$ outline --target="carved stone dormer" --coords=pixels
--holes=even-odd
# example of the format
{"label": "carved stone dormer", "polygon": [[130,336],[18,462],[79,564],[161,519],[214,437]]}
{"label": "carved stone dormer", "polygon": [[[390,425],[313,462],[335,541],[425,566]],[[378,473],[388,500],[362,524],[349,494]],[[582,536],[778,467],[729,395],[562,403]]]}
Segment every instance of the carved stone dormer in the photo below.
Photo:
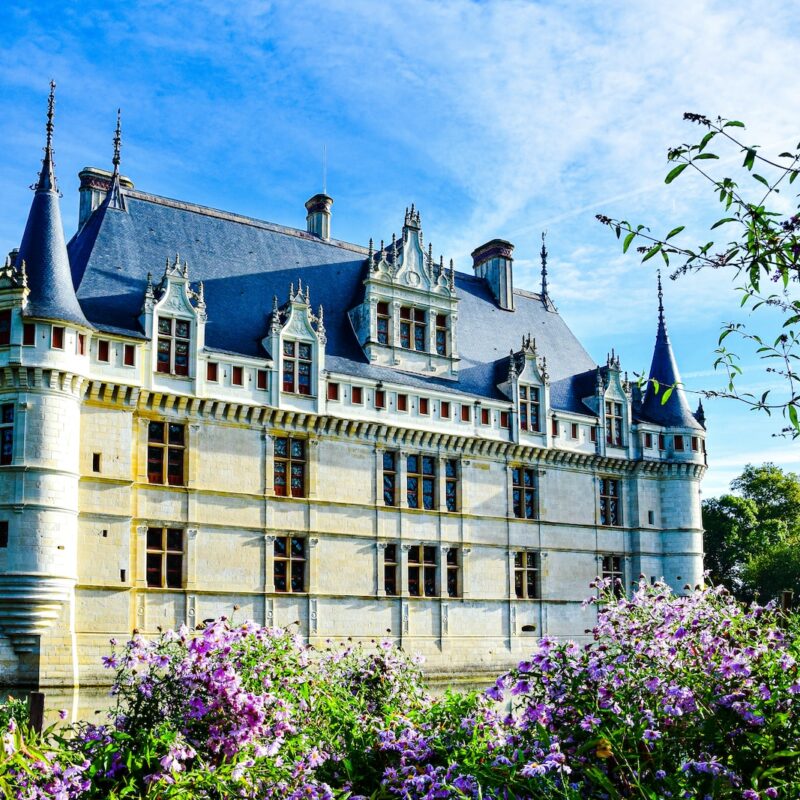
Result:
{"label": "carved stone dormer", "polygon": [[296,291],[294,284],[290,285],[287,301],[281,307],[277,297],[273,297],[273,307],[268,323],[268,331],[261,343],[270,354],[276,374],[270,384],[270,404],[276,407],[299,408],[318,411],[322,404],[325,351],[327,340],[324,322],[324,308],[320,305],[316,313],[312,310],[309,287],[299,280]]}
{"label": "carved stone dormer", "polygon": [[456,378],[458,369],[457,326],[458,299],[456,295],[454,266],[452,258],[446,266],[443,255],[436,262],[431,244],[425,249],[419,210],[413,205],[406,210],[401,236],[393,234],[389,246],[382,240],[376,252],[371,239],[366,265],[364,301],[349,312],[350,319],[359,341],[370,362],[403,370]]}
{"label": "carved stone dormer", "polygon": [[604,367],[597,367],[596,387],[594,395],[582,399],[585,405],[592,409],[598,416],[601,430],[598,439],[598,451],[602,454],[614,454],[622,456],[632,451],[631,433],[632,405],[633,391],[627,375],[622,373],[619,356],[612,350]]}
{"label": "carved stone dormer", "polygon": [[204,348],[205,326],[207,315],[203,282],[194,287],[190,282],[188,264],[176,254],[174,261],[167,258],[163,275],[159,283],[154,285],[152,275],[148,272],[140,318],[140,322],[146,335],[152,339],[152,372],[184,378],[194,378],[198,352]]}
{"label": "carved stone dormer", "polygon": [[520,351],[511,351],[507,360],[508,365],[506,378],[497,388],[514,403],[517,424],[512,426],[512,440],[518,442],[531,441],[537,437],[543,440],[547,437],[546,417],[550,406],[549,387],[549,376],[547,370],[546,358],[539,356],[536,347],[536,341],[529,334],[522,337]]}

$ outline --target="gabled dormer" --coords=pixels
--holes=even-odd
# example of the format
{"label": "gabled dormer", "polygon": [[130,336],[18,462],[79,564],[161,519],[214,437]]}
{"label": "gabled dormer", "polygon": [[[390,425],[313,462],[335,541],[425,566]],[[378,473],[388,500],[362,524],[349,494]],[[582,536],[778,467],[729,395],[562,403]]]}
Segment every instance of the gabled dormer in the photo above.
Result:
{"label": "gabled dormer", "polygon": [[350,311],[350,318],[359,341],[369,362],[404,370],[455,378],[458,370],[457,331],[458,300],[456,295],[453,260],[445,267],[443,256],[436,263],[431,245],[425,250],[419,211],[413,206],[406,212],[401,237],[393,236],[389,248],[382,242],[376,253],[371,240],[366,266],[364,302]]}
{"label": "gabled dormer", "polygon": [[631,407],[632,395],[630,383],[621,370],[619,356],[612,350],[604,367],[598,367],[596,374],[596,383],[594,395],[582,398],[583,403],[599,417],[601,432],[598,443],[598,452],[624,458],[631,448]]}
{"label": "gabled dormer", "polygon": [[296,408],[311,411],[320,411],[324,392],[323,375],[327,338],[324,323],[324,310],[320,304],[316,315],[312,311],[309,288],[299,281],[297,290],[290,284],[288,300],[280,307],[276,295],[273,299],[273,309],[270,317],[268,334],[261,342],[270,354],[277,373],[271,383],[270,404],[276,407]]}
{"label": "gabled dormer", "polygon": [[152,340],[150,372],[181,379],[191,379],[195,377],[197,354],[203,349],[205,340],[206,306],[202,281],[195,289],[190,283],[188,264],[176,255],[173,262],[167,259],[163,276],[159,284],[153,285],[152,274],[148,275],[140,321],[145,332]]}
{"label": "gabled dormer", "polygon": [[517,424],[512,427],[512,438],[515,442],[544,444],[547,440],[547,429],[546,420],[550,405],[549,390],[549,377],[545,358],[538,355],[535,341],[529,333],[522,341],[520,350],[516,352],[512,350],[508,358],[508,370],[506,380],[498,385],[498,389],[514,403]]}

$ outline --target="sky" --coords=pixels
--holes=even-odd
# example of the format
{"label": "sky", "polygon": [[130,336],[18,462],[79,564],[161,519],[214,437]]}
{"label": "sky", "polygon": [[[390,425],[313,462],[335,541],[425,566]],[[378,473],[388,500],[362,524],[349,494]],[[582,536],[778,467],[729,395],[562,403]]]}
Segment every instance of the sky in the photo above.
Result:
{"label": "sky", "polygon": [[[493,237],[515,243],[515,286],[538,290],[541,232],[547,231],[550,294],[563,317],[599,364],[613,346],[631,375],[648,370],[656,330],[655,260],[643,264],[594,219],[598,213],[646,224],[660,234],[685,223],[684,244],[702,242],[718,208],[712,192],[688,173],[666,187],[668,147],[697,140],[703,132],[681,119],[687,110],[746,122],[746,140],[776,154],[800,141],[796,81],[800,69],[800,12],[795,3],[776,0],[763,10],[741,1],[523,2],[328,0],[324,2],[247,0],[3,2],[0,11],[5,50],[0,69],[0,249],[19,245],[41,156],[48,80],[57,80],[56,157],[66,233],[72,236],[78,218],[77,172],[86,165],[110,168],[116,109],[123,109],[122,171],[142,190],[304,229],[306,199],[324,188],[334,198],[332,236],[365,245],[400,230],[404,208],[414,202],[421,211],[425,238],[461,271],[471,271],[470,251]],[[699,391],[725,386],[713,365],[720,328],[727,321],[744,321],[756,331],[771,331],[770,321],[741,312],[731,276],[718,271],[665,280],[664,299],[670,336],[693,406]],[[800,472],[800,444],[774,435],[783,425],[732,400],[707,400],[709,470],[703,485],[704,498],[722,494],[746,464],[768,461]],[[760,393],[774,384],[754,353],[737,344],[744,370],[740,388]],[[737,155],[719,161],[720,169],[736,169]]]}

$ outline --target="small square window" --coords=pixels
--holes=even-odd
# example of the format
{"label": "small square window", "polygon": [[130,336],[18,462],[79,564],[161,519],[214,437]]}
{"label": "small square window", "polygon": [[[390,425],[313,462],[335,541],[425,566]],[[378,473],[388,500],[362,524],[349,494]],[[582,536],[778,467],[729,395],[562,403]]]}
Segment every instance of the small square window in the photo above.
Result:
{"label": "small square window", "polygon": [[653,437],[652,433],[644,433],[644,447],[649,449],[653,447]]}
{"label": "small square window", "polygon": [[232,385],[239,386],[243,386],[243,367],[239,366],[232,366],[232,374],[231,381]]}
{"label": "small square window", "polygon": [[590,440],[593,444],[597,442],[597,427],[593,425],[590,429]]}
{"label": "small square window", "polygon": [[444,419],[450,419],[450,403],[446,401],[442,401],[440,404],[440,417]]}
{"label": "small square window", "polygon": [[405,394],[397,394],[397,410],[403,412],[407,411],[408,405],[408,396]]}
{"label": "small square window", "polygon": [[77,337],[76,347],[78,355],[85,355],[85,351],[86,339],[85,334],[79,333],[78,332]]}
{"label": "small square window", "polygon": [[36,327],[35,323],[23,323],[23,346],[35,346]]}
{"label": "small square window", "polygon": [[213,382],[218,382],[218,362],[207,362],[207,380]]}
{"label": "small square window", "polygon": [[571,438],[577,440],[579,437],[579,427],[577,423],[571,423]]}
{"label": "small square window", "polygon": [[551,423],[552,433],[552,437],[559,437],[559,424],[557,419],[553,418]]}
{"label": "small square window", "polygon": [[461,421],[466,422],[471,422],[471,407],[465,404],[461,404]]}
{"label": "small square window", "polygon": [[500,411],[500,428],[509,428],[510,424],[510,419],[509,412],[505,411]]}
{"label": "small square window", "polygon": [[136,346],[132,344],[125,344],[123,350],[123,364],[126,366],[135,366],[136,360]]}
{"label": "small square window", "polygon": [[666,450],[666,436],[661,432],[658,436],[658,448],[662,451]]}
{"label": "small square window", "polygon": [[376,390],[374,400],[375,408],[382,409],[386,407],[385,390]]}
{"label": "small square window", "polygon": [[63,350],[64,348],[65,331],[64,327],[58,326],[52,326],[52,338],[51,340],[53,349],[58,349]]}
{"label": "small square window", "polygon": [[99,362],[109,363],[110,359],[110,343],[108,340],[100,339],[98,342],[98,347],[97,358]]}
{"label": "small square window", "polygon": [[699,448],[698,437],[692,435],[691,440],[691,448],[693,452],[698,452]]}
{"label": "small square window", "polygon": [[351,400],[353,404],[357,404],[359,405],[363,404],[363,388],[359,386],[353,386],[351,389]]}
{"label": "small square window", "polygon": [[675,451],[683,452],[685,448],[684,447],[684,435],[674,435],[674,447]]}
{"label": "small square window", "polygon": [[335,382],[328,382],[327,391],[327,399],[333,401],[339,401],[339,383]]}
{"label": "small square window", "polygon": [[92,453],[92,471],[95,473],[101,473],[101,453]]}
{"label": "small square window", "polygon": [[650,510],[648,512],[648,524],[653,525],[655,524],[654,511]]}
{"label": "small square window", "polygon": [[481,408],[481,425],[487,426],[491,424],[490,410],[486,408]]}
{"label": "small square window", "polygon": [[9,525],[8,521],[0,521],[0,548],[7,548],[9,540]]}
{"label": "small square window", "polygon": [[257,370],[257,389],[263,391],[267,390],[267,370]]}
{"label": "small square window", "polygon": [[429,415],[429,402],[428,398],[419,398],[419,413],[423,415]]}

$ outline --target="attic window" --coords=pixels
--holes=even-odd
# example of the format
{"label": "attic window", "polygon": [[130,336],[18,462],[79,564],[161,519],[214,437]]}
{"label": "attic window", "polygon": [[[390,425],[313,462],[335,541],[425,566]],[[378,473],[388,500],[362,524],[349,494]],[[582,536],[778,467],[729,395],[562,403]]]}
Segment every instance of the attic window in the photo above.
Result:
{"label": "attic window", "polygon": [[98,346],[97,359],[99,362],[108,363],[110,360],[110,341],[101,338],[98,342]]}
{"label": "attic window", "polygon": [[329,382],[327,389],[327,399],[333,401],[339,400],[339,383],[335,382]]}
{"label": "attic window", "polygon": [[23,323],[23,346],[35,346],[36,328],[35,323]]}
{"label": "attic window", "polygon": [[123,364],[126,366],[135,366],[136,345],[131,344],[125,344],[123,351]]}
{"label": "attic window", "polygon": [[218,362],[207,362],[207,380],[211,382],[218,382]]}
{"label": "attic window", "polygon": [[232,372],[231,383],[235,386],[243,386],[243,367],[239,366],[232,366]]}
{"label": "attic window", "polygon": [[351,402],[358,405],[363,404],[363,391],[362,387],[356,386],[351,387]]}
{"label": "attic window", "polygon": [[377,305],[377,340],[379,344],[385,345],[389,344],[389,307],[387,302],[379,302]]}
{"label": "attic window", "polygon": [[400,307],[400,343],[402,348],[407,349],[413,349],[417,351],[426,351],[426,337],[427,331],[426,316],[426,312],[422,309],[407,307]]}
{"label": "attic window", "polygon": [[429,415],[429,400],[426,398],[419,398],[419,413],[423,415]]}
{"label": "attic window", "polygon": [[481,425],[487,426],[491,424],[490,410],[486,408],[481,408]]}
{"label": "attic window", "polygon": [[520,411],[520,429],[538,433],[540,429],[540,401],[539,388],[525,385],[519,385]]}
{"label": "attic window", "polygon": [[623,446],[622,423],[622,404],[618,402],[606,401],[605,405],[606,415],[606,443],[615,446]]}
{"label": "attic window", "polygon": [[65,331],[64,327],[58,326],[52,326],[52,332],[51,345],[53,349],[57,349],[64,350],[64,337]]}
{"label": "attic window", "polygon": [[450,403],[446,401],[442,401],[440,404],[440,417],[444,419],[449,419],[451,414],[450,413]]}
{"label": "attic window", "polygon": [[189,376],[189,364],[191,325],[189,321],[169,318],[158,318],[158,337],[157,370],[160,373],[184,376]]}
{"label": "attic window", "polygon": [[435,342],[437,355],[447,356],[448,344],[447,315],[443,314],[436,314],[436,335]]}
{"label": "attic window", "polygon": [[257,370],[257,389],[263,391],[267,390],[267,370]]}
{"label": "attic window", "polygon": [[408,405],[408,396],[405,394],[397,394],[397,410],[403,412],[407,411]]}
{"label": "attic window", "polygon": [[386,407],[385,391],[380,389],[375,391],[374,402],[376,409],[382,409]]}
{"label": "attic window", "polygon": [[461,404],[461,422],[471,422],[471,407],[466,404]]}
{"label": "attic window", "polygon": [[312,347],[310,343],[290,341],[283,341],[283,391],[308,396],[312,395]]}

